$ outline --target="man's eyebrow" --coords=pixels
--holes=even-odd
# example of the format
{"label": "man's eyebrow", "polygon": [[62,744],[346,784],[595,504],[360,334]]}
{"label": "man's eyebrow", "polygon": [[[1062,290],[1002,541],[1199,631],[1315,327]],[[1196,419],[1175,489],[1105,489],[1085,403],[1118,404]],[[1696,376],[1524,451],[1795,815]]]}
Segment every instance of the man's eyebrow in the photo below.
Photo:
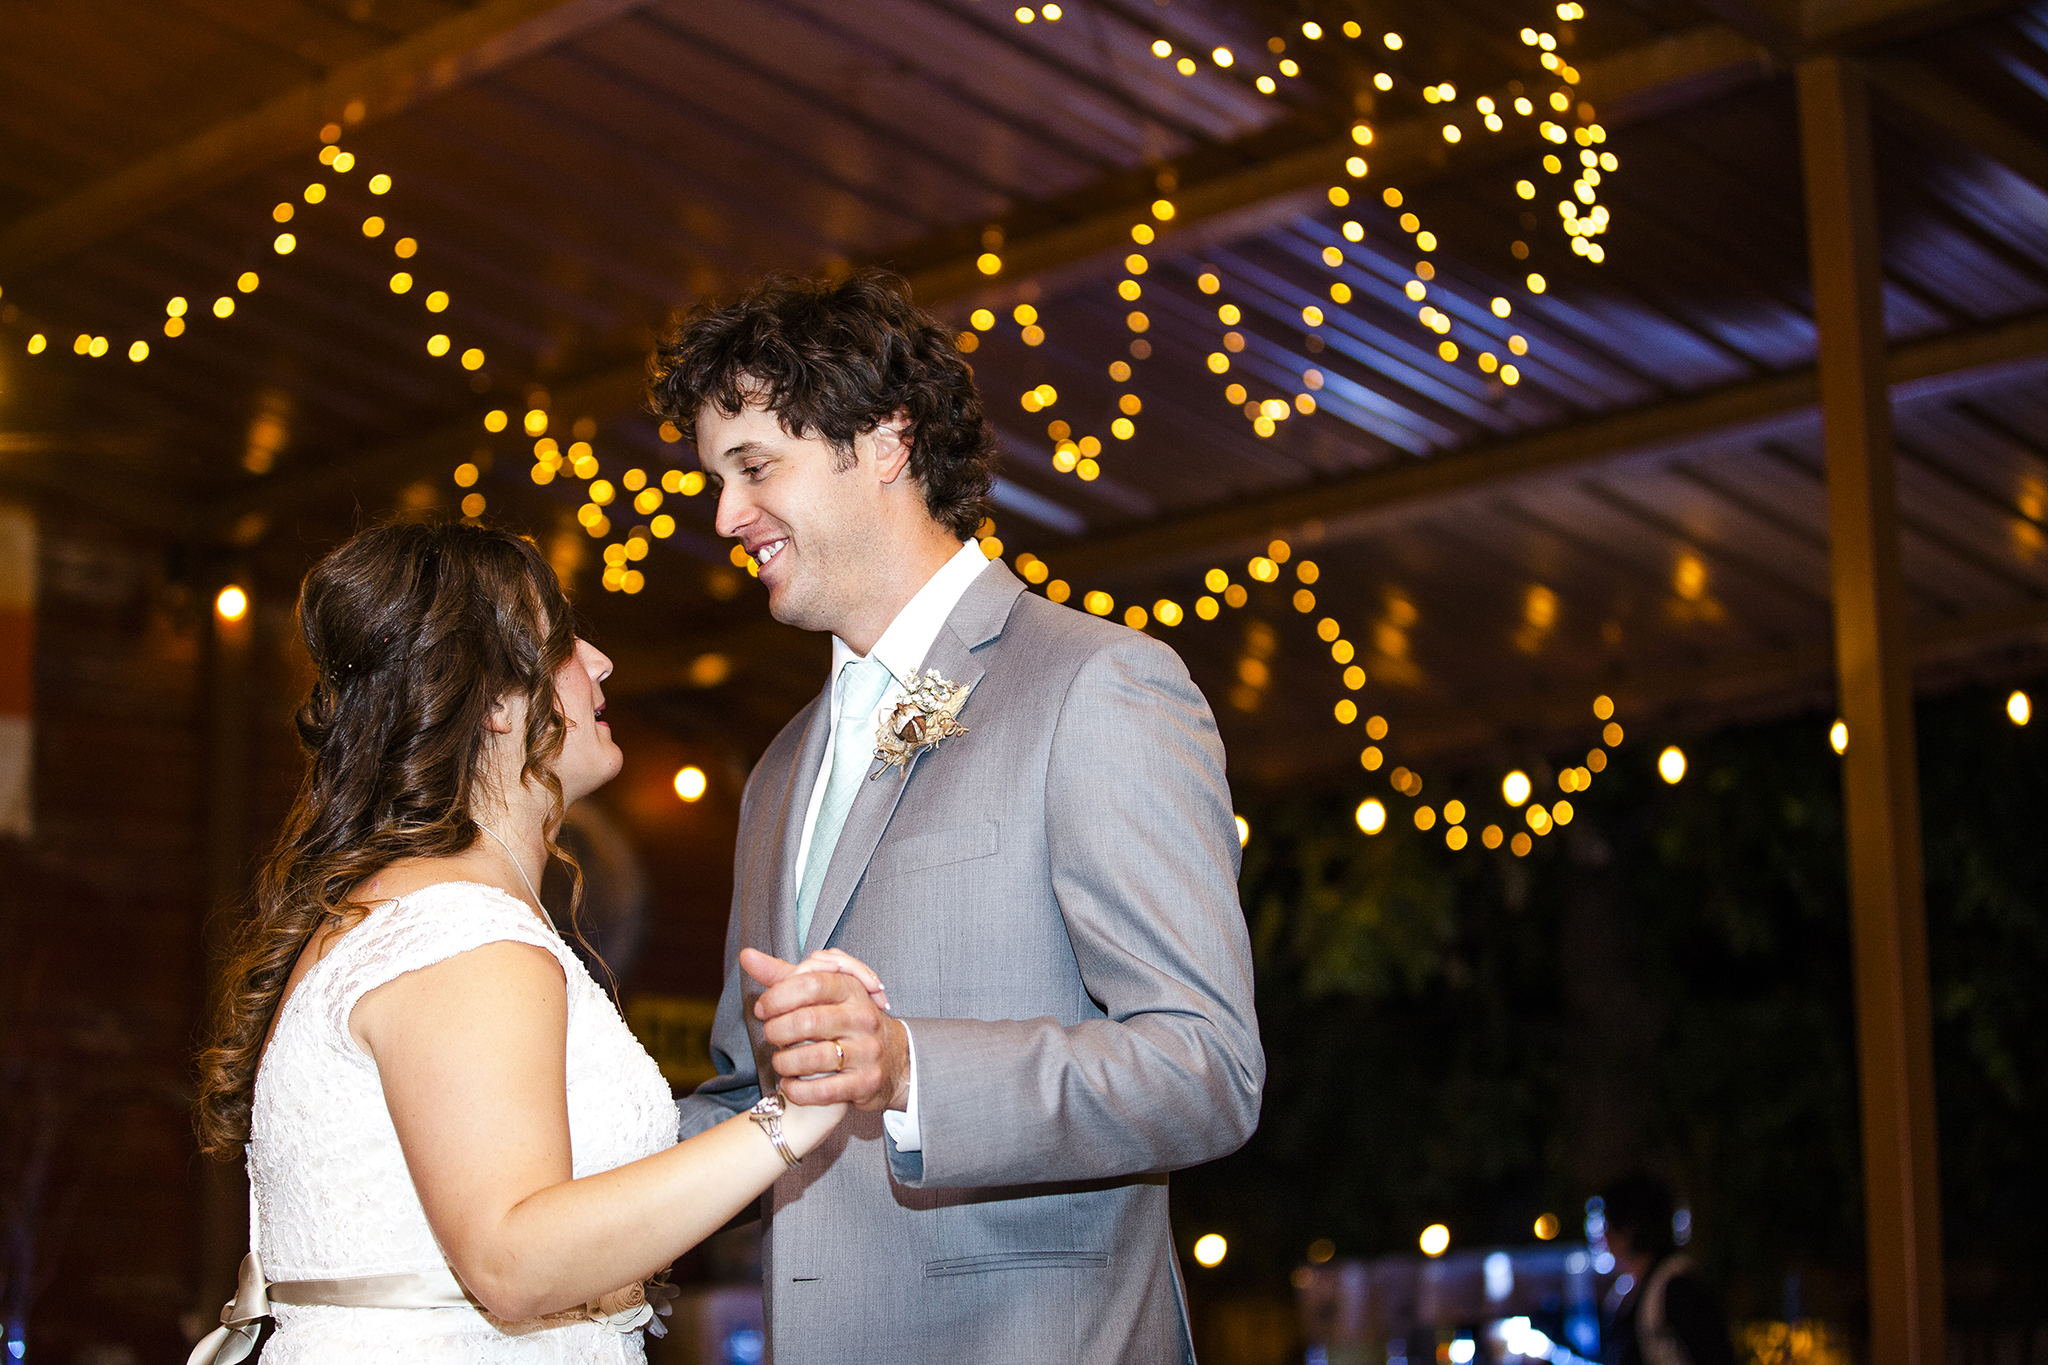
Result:
{"label": "man's eyebrow", "polygon": [[736,444],[726,449],[719,458],[728,459],[737,458],[764,448],[760,441],[750,439]]}

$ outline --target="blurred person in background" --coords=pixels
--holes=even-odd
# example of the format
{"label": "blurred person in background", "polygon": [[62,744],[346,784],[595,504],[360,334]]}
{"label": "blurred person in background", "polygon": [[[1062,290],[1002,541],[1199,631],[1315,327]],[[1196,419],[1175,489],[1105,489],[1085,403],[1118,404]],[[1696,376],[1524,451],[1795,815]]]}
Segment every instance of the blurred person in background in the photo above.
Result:
{"label": "blurred person in background", "polygon": [[1606,1242],[1620,1272],[1615,1287],[1622,1292],[1603,1336],[1604,1365],[1733,1365],[1733,1351],[1722,1306],[1704,1283],[1689,1256],[1679,1249],[1675,1239],[1673,1195],[1669,1184],[1655,1176],[1638,1172],[1615,1182],[1603,1191]]}

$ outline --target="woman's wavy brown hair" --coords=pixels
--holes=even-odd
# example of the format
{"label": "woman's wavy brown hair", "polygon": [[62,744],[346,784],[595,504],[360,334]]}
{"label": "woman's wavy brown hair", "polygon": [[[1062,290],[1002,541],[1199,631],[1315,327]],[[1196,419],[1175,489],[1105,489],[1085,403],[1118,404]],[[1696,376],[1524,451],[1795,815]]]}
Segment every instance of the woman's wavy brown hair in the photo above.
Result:
{"label": "woman's wavy brown hair", "polygon": [[523,780],[541,783],[553,796],[548,849],[569,863],[577,899],[582,887],[573,862],[551,840],[562,811],[562,790],[553,769],[567,735],[552,681],[576,647],[572,614],[555,573],[531,543],[507,531],[471,525],[409,523],[365,529],[324,557],[304,580],[297,613],[316,679],[295,720],[309,763],[295,804],[255,888],[252,911],[238,932],[222,972],[208,1044],[200,1055],[196,1125],[203,1152],[227,1159],[248,1139],[256,1071],[285,985],[310,936],[332,916],[351,923],[369,908],[348,898],[352,889],[399,859],[459,855],[480,837],[470,809],[480,780],[488,712],[508,693],[527,700]]}

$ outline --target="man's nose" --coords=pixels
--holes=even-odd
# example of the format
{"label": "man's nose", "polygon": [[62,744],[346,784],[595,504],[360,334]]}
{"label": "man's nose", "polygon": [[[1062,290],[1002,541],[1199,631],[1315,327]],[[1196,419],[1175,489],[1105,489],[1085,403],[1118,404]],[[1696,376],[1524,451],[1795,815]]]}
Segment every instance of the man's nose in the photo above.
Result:
{"label": "man's nose", "polygon": [[753,518],[754,509],[744,496],[743,491],[729,480],[721,489],[717,505],[714,528],[718,535],[725,538],[739,538],[745,528]]}

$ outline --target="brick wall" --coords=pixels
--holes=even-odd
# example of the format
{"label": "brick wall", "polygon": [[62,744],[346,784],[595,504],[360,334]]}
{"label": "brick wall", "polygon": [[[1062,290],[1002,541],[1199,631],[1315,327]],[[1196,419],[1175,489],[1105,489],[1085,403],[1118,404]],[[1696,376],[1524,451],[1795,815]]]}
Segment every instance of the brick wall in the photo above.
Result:
{"label": "brick wall", "polygon": [[187,1061],[197,1005],[202,763],[197,719],[203,624],[168,580],[164,551],[103,527],[44,516],[41,526],[34,679],[35,714],[34,835],[0,841],[0,1010],[4,1012],[6,1194],[12,1219],[30,1215],[36,1258],[26,1357],[70,1361],[98,1346],[100,1359],[166,1359],[179,1348],[178,1316],[190,1297],[192,1151]]}

